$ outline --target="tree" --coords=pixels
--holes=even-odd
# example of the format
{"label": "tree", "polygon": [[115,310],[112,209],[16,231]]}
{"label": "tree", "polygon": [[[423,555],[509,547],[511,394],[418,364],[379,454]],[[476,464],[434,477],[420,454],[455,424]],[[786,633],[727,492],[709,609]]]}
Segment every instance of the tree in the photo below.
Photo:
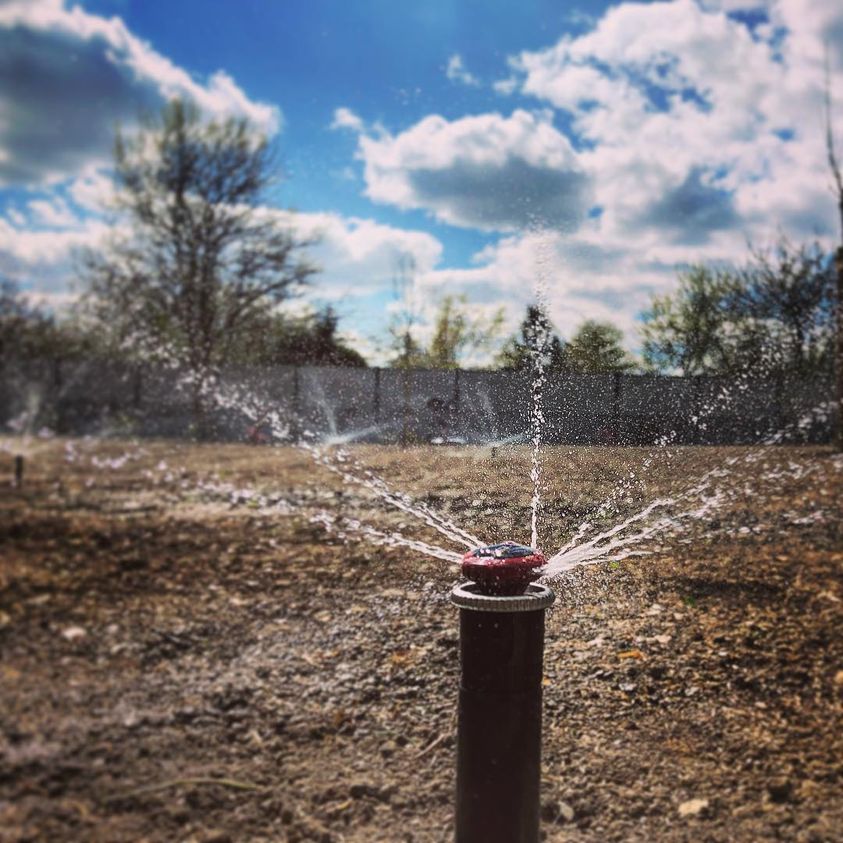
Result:
{"label": "tree", "polygon": [[466,355],[488,348],[498,338],[503,320],[503,310],[498,308],[488,319],[472,314],[470,304],[465,296],[445,296],[439,303],[434,319],[433,336],[426,346],[416,335],[423,318],[421,305],[415,283],[415,262],[411,255],[404,255],[399,259],[393,283],[397,307],[389,327],[391,339],[390,345],[394,354],[389,366],[402,369],[423,368],[456,369]]}
{"label": "tree", "polygon": [[553,330],[552,323],[543,308],[536,303],[528,306],[518,334],[507,341],[496,358],[497,366],[506,369],[530,369],[540,349],[544,350],[545,358],[545,372],[558,371],[565,368],[565,352],[562,342]]}
{"label": "tree", "polygon": [[735,277],[726,271],[697,264],[679,275],[679,286],[675,293],[653,298],[650,309],[642,315],[643,356],[646,367],[655,370],[677,369],[686,375],[720,373],[731,367],[724,341],[730,299],[736,287]]}
{"label": "tree", "polygon": [[27,340],[33,329],[40,331],[45,322],[45,317],[40,311],[33,307],[22,297],[16,283],[4,278],[0,282],[0,361],[7,361],[13,356],[28,356],[29,346]]}
{"label": "tree", "polygon": [[745,368],[753,366],[762,371],[800,375],[824,374],[832,369],[832,339],[834,332],[834,276],[829,256],[817,245],[794,247],[783,237],[772,250],[755,250],[750,263],[740,271],[729,306],[731,319],[746,339],[751,337],[754,348],[752,357],[742,360]]}
{"label": "tree", "polygon": [[60,323],[50,314],[40,307],[33,305],[21,291],[16,283],[3,277],[0,281],[0,364],[14,359],[41,358],[55,357],[60,353],[64,356],[71,356],[80,351],[85,339],[70,321]]}
{"label": "tree", "polygon": [[300,317],[290,317],[282,313],[268,312],[263,323],[241,336],[240,340],[229,356],[233,363],[264,365],[314,365],[363,367],[367,365],[365,359],[356,351],[346,346],[337,334],[338,316],[330,306],[320,310]]}
{"label": "tree", "polygon": [[728,375],[746,371],[762,375],[824,375],[830,370],[832,352],[834,280],[829,258],[818,245],[795,247],[782,237],[772,250],[755,250],[745,267],[727,269],[696,266],[680,276],[679,289],[673,294],[655,298],[650,310],[643,315],[644,360],[648,367],[657,370],[676,369],[687,375],[702,374]]}
{"label": "tree", "polygon": [[[420,319],[420,309],[416,291],[416,267],[415,258],[409,253],[402,253],[396,261],[393,282],[393,296],[397,305],[389,323],[390,345],[395,354],[390,363],[391,367],[406,369],[424,367],[424,353],[414,335],[414,330]],[[405,381],[405,392],[409,391],[409,381]]]}
{"label": "tree", "polygon": [[566,367],[570,370],[585,373],[623,372],[635,367],[621,344],[624,335],[618,328],[609,323],[592,320],[587,320],[579,328],[564,350]]}
{"label": "tree", "polygon": [[264,316],[267,306],[291,295],[315,270],[299,256],[302,245],[260,205],[271,180],[272,156],[266,139],[257,135],[246,120],[204,121],[195,107],[177,100],[168,104],[157,119],[146,120],[135,136],[118,134],[115,147],[116,208],[124,217],[128,229],[101,252],[87,252],[82,269],[92,300],[92,309],[101,324],[114,331],[118,340],[137,348],[164,348],[193,374],[194,412],[202,417],[202,388],[211,369],[222,362],[239,337]]}
{"label": "tree", "polygon": [[405,263],[398,277],[397,286],[401,294],[401,309],[391,325],[392,346],[396,353],[390,364],[394,368],[402,369],[403,417],[401,442],[405,447],[411,440],[412,392],[410,370],[416,368],[434,368],[455,369],[459,367],[461,358],[466,352],[487,347],[496,338],[503,320],[502,310],[498,311],[488,320],[472,316],[466,297],[446,296],[440,303],[435,320],[433,336],[427,348],[414,335],[414,329],[421,318],[416,297],[414,273],[414,264]]}
{"label": "tree", "polygon": [[441,302],[436,316],[433,336],[429,348],[421,354],[423,364],[431,368],[458,369],[462,357],[466,354],[486,349],[499,335],[503,319],[503,309],[497,310],[488,320],[472,316],[466,296],[459,297],[446,296]]}
{"label": "tree", "polygon": [[837,412],[835,439],[836,450],[843,452],[843,172],[837,159],[832,121],[831,84],[828,53],[826,50],[825,65],[826,147],[828,162],[833,181],[833,191],[839,215],[841,236],[840,244],[836,250],[834,258],[836,281],[835,329],[836,345],[834,353],[834,363],[836,374],[835,381]]}

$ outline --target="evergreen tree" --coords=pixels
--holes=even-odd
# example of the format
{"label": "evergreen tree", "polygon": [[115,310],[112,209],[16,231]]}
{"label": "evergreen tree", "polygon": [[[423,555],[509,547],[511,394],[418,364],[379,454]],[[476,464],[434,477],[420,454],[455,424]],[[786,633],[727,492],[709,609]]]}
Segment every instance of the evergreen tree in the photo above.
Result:
{"label": "evergreen tree", "polygon": [[498,354],[496,362],[501,369],[528,369],[532,367],[537,354],[542,350],[545,356],[545,371],[559,371],[564,369],[566,364],[564,348],[562,342],[554,331],[551,321],[543,309],[538,304],[530,304],[520,327],[519,334],[510,338]]}
{"label": "evergreen tree", "polygon": [[569,370],[584,373],[624,372],[632,369],[635,365],[621,345],[623,334],[618,328],[607,322],[587,320],[578,329],[574,336],[564,348],[565,364]]}

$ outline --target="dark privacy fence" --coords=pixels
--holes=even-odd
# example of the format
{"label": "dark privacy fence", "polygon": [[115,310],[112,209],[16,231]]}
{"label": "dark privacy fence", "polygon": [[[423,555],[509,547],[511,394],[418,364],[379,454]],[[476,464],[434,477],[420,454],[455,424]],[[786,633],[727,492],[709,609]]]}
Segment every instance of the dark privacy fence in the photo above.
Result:
{"label": "dark privacy fence", "polygon": [[[528,373],[501,371],[399,370],[325,367],[226,368],[206,401],[203,434],[221,440],[268,440],[270,412],[289,439],[312,435],[323,440],[383,442],[525,442],[529,432],[531,383]],[[666,436],[673,442],[686,444],[759,442],[772,437],[776,441],[828,441],[832,428],[830,379],[739,380],[610,374],[592,375],[567,374],[550,377],[544,391],[545,427],[543,441],[559,443],[647,444]],[[47,428],[59,434],[119,434],[180,437],[194,435],[197,429],[188,378],[177,371],[98,361],[7,361],[0,369],[0,425],[7,430]]]}

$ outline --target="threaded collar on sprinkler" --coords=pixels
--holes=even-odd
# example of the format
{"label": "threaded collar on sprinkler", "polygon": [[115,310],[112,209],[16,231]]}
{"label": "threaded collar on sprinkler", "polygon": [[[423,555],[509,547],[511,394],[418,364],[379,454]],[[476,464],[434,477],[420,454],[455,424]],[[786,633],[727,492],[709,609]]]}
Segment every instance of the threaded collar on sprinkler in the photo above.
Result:
{"label": "threaded collar on sprinkler", "polygon": [[465,554],[462,561],[462,574],[477,585],[478,592],[482,594],[511,596],[524,594],[531,582],[538,577],[540,569],[546,565],[547,560],[541,552],[533,548],[510,541],[500,543],[474,549]]}

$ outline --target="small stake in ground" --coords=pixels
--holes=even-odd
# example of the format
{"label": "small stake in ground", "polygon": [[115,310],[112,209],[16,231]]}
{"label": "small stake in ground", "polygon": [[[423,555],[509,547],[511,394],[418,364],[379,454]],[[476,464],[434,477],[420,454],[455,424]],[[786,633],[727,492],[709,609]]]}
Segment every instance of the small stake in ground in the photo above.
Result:
{"label": "small stake in ground", "polygon": [[555,599],[552,590],[532,582],[547,560],[534,549],[508,542],[470,551],[463,559],[462,573],[470,581],[454,588],[451,601],[460,608],[460,641],[461,675],[458,717],[456,843],[539,843],[542,672],[545,611]]}
{"label": "small stake in ground", "polygon": [[14,457],[14,487],[19,489],[23,486],[24,466],[24,458],[21,454]]}

